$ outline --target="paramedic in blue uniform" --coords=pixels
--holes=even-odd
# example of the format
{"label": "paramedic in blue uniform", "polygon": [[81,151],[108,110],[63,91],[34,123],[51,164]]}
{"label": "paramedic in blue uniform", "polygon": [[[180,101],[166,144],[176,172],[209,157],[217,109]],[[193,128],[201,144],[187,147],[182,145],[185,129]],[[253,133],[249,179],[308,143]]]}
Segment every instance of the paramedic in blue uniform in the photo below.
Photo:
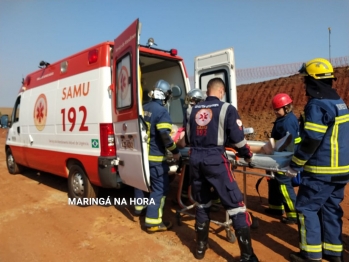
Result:
{"label": "paramedic in blue uniform", "polygon": [[235,107],[227,103],[220,101],[224,96],[225,92],[225,84],[221,78],[212,78],[207,85],[207,96],[206,100],[191,108],[188,108],[185,120],[186,128],[186,142],[190,147],[190,158],[189,162],[193,197],[198,204],[196,208],[196,222],[195,226],[196,234],[196,248],[194,256],[198,259],[202,259],[207,248],[210,218],[210,208],[211,204],[210,189],[213,186],[220,198],[223,206],[232,220],[241,253],[240,261],[259,261],[254,253],[252,248],[250,232],[251,218],[243,201],[243,196],[238,186],[225,153],[225,145],[233,145],[236,149],[240,157],[245,159],[245,161],[250,162],[253,155],[245,140],[242,123]]}
{"label": "paramedic in blue uniform", "polygon": [[[145,225],[148,232],[153,232],[166,231],[172,227],[172,223],[162,221],[163,209],[165,203],[165,199],[169,189],[169,179],[168,175],[169,167],[167,163],[166,150],[172,152],[174,160],[179,160],[180,156],[179,151],[177,148],[170,135],[172,128],[172,122],[169,114],[167,110],[164,106],[171,97],[171,88],[168,82],[161,80],[156,82],[154,89],[151,94],[152,99],[153,100],[143,105],[144,119],[147,124],[148,128],[147,132],[148,136],[149,156],[148,154],[150,173],[151,191],[149,195],[150,199],[154,200],[155,205],[152,204],[147,206],[135,206],[135,215],[141,215],[143,209],[146,210]],[[144,192],[138,189],[135,189],[135,198],[144,198],[145,196]]]}
{"label": "paramedic in blue uniform", "polygon": [[299,222],[298,227],[300,253],[289,254],[291,262],[308,261],[319,261],[323,258],[332,262],[343,261],[342,221],[343,211],[340,205],[344,197],[344,190],[349,178],[349,112],[345,103],[332,87],[332,81],[335,80],[333,68],[328,60],[321,58],[316,58],[303,64],[299,72],[305,75],[304,79],[306,94],[309,99],[304,110],[304,127],[300,131],[302,140],[294,154],[287,173],[290,177],[294,176],[298,171],[303,169],[301,182],[296,201],[296,208]]}
{"label": "paramedic in blue uniform", "polygon": [[[286,212],[286,217],[281,218],[281,222],[288,224],[297,224],[297,216],[295,208],[296,196],[291,179],[283,173],[279,172],[275,174],[275,179],[268,179],[268,199],[269,207],[264,212],[275,215],[282,215],[285,209]],[[276,117],[271,134],[271,137],[277,141],[285,137],[289,132],[292,136],[293,140],[293,145],[297,145],[302,140],[299,136],[299,123],[297,118],[292,111],[293,109],[293,102],[289,95],[284,93],[279,93],[273,97],[272,104]]]}
{"label": "paramedic in blue uniform", "polygon": [[[201,90],[197,88],[190,90],[187,94],[185,101],[186,108],[187,107],[192,107],[205,100],[205,96]],[[190,183],[189,165],[185,165],[185,169],[182,188],[182,192],[181,197],[187,199],[188,199],[188,190]],[[185,127],[183,127],[181,132],[180,135],[177,135],[178,138],[177,141],[174,139],[178,147],[181,148],[185,147],[185,141],[184,137],[185,131]],[[212,204],[216,204],[220,203],[220,199],[215,190],[211,190],[211,194]],[[216,207],[212,205],[211,210],[212,211],[218,211],[218,209],[212,209]]]}

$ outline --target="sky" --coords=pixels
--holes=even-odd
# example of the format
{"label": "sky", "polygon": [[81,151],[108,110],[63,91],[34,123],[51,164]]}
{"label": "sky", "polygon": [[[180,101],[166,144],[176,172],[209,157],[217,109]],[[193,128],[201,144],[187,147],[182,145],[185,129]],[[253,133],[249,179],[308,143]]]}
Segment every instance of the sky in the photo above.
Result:
{"label": "sky", "polygon": [[51,63],[105,41],[112,41],[138,17],[142,25],[140,43],[145,45],[149,37],[153,37],[158,48],[165,49],[177,48],[179,56],[184,58],[189,76],[194,74],[194,60],[196,56],[231,47],[234,48],[236,68],[240,69],[270,66],[306,61],[317,57],[332,58],[349,56],[349,0],[176,0],[129,0],[125,1],[117,0],[0,0],[0,107],[13,107],[23,77],[38,69],[39,61],[44,60]]}

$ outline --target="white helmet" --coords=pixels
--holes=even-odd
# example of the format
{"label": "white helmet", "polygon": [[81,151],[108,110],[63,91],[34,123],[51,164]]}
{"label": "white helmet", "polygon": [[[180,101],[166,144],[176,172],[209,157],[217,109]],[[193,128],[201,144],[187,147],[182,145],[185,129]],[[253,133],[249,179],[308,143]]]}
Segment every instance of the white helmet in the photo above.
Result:
{"label": "white helmet", "polygon": [[165,105],[170,98],[171,98],[172,92],[170,84],[164,80],[160,79],[155,83],[154,88],[151,94],[151,97],[155,99],[163,100]]}
{"label": "white helmet", "polygon": [[185,100],[185,104],[193,106],[197,104],[205,99],[203,92],[200,89],[196,88],[191,90],[190,90],[187,95]]}

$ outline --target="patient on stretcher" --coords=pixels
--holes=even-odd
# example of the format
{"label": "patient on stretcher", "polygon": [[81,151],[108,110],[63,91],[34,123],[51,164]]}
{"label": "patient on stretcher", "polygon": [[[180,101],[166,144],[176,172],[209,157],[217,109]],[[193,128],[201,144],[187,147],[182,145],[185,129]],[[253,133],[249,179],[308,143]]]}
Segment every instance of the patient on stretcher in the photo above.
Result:
{"label": "patient on stretcher", "polygon": [[269,138],[269,139],[263,146],[251,145],[250,146],[251,151],[254,153],[260,154],[273,155],[275,151],[276,152],[281,152],[287,149],[287,151],[293,152],[292,143],[292,136],[290,133],[286,133],[288,134],[276,142],[273,138]]}

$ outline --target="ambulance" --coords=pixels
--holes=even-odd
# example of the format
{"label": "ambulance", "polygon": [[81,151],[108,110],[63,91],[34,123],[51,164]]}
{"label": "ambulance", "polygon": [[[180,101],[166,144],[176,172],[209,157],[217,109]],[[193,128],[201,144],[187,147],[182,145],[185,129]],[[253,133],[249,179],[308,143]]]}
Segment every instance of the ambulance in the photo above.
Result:
{"label": "ambulance", "polygon": [[[159,79],[163,79],[171,84],[173,97],[166,106],[175,127],[181,127],[185,110],[185,97],[190,88],[190,82],[183,59],[177,53],[177,49],[165,50],[157,48],[153,38],[149,38],[147,44],[140,44],[141,23],[137,19],[113,41],[104,42],[53,63],[42,61],[38,70],[26,76],[23,81],[13,109],[5,145],[7,167],[10,174],[21,173],[25,167],[67,178],[69,199],[97,198],[98,188],[119,188],[124,184],[146,191],[150,190],[148,155],[148,142],[147,126],[142,115],[142,104],[149,101],[148,94]],[[195,57],[195,86],[205,91],[207,82],[213,77],[221,77],[225,82],[227,87],[225,100],[237,107],[234,53],[232,48]],[[171,155],[168,160],[171,164]]]}

